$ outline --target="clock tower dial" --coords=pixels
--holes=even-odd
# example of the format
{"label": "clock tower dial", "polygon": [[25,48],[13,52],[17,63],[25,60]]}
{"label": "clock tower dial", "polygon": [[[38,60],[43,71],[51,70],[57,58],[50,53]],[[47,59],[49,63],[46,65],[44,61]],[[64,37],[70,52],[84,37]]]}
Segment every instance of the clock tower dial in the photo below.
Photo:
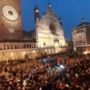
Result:
{"label": "clock tower dial", "polygon": [[4,39],[2,40],[7,39],[13,39],[11,40],[15,39],[15,40],[23,38],[22,37],[22,20],[21,13],[20,0],[0,0],[0,39]]}
{"label": "clock tower dial", "polygon": [[3,6],[2,11],[3,14],[5,18],[12,21],[17,20],[19,15],[18,14],[17,10],[13,7],[9,5],[5,5],[7,6]]}

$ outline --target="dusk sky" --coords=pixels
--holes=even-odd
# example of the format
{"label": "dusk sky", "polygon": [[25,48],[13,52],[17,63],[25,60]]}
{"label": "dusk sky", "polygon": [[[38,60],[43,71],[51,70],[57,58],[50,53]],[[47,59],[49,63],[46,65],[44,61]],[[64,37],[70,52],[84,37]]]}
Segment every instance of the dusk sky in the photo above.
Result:
{"label": "dusk sky", "polygon": [[48,6],[48,2],[50,1],[50,2],[52,5],[54,11],[61,19],[63,23],[64,31],[66,40],[67,39],[71,39],[71,35],[72,29],[80,23],[81,18],[83,18],[87,21],[90,22],[90,0],[25,0],[21,0],[22,10],[23,27],[24,30],[33,30],[34,28],[35,23],[34,20],[34,12],[33,10],[35,5],[37,5],[39,7],[41,15],[41,17],[46,10],[47,10]]}

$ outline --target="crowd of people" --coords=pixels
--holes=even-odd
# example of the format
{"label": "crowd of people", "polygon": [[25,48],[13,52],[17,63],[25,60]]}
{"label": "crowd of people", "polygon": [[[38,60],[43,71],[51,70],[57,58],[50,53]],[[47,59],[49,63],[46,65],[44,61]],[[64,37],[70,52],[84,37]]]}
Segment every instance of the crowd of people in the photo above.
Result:
{"label": "crowd of people", "polygon": [[[52,64],[53,63],[48,63],[44,64],[41,62],[37,60],[20,60],[14,61],[0,62],[0,90],[90,90],[90,55],[86,56],[82,55],[83,56],[71,57],[64,57],[60,58],[59,54],[58,56],[53,56],[56,57],[57,65],[56,63],[54,67]],[[62,70],[62,68],[58,69],[55,67],[59,67],[60,66],[57,66],[62,64],[64,66]],[[61,59],[63,60],[60,60]]]}

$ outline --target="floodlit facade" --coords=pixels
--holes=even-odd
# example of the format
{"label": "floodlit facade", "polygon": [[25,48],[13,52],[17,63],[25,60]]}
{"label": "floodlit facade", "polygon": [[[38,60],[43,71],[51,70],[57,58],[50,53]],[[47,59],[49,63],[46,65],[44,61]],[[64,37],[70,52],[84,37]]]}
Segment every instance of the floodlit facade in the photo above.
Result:
{"label": "floodlit facade", "polygon": [[80,52],[78,53],[86,54],[90,53],[90,23],[85,21],[86,20],[82,20],[80,24],[76,27],[74,29],[72,33],[72,38],[73,36],[72,40],[73,38],[73,44],[74,50]]}
{"label": "floodlit facade", "polygon": [[62,48],[65,48],[66,44],[65,37],[64,39],[64,34],[62,25],[61,25],[59,20],[55,13],[53,12],[51,4],[50,3],[47,12],[40,18],[39,14],[39,10],[36,6],[34,10],[35,16],[35,30],[28,32],[22,30],[22,21],[21,17],[22,17],[21,13],[20,0],[1,0],[0,3],[0,7],[1,11],[0,16],[0,61],[16,60],[20,59],[22,60],[27,58],[28,59],[37,57],[41,55],[41,56],[46,55],[54,54],[60,52]]}
{"label": "floodlit facade", "polygon": [[21,13],[20,0],[15,1],[17,0],[0,0],[0,41],[5,40],[18,40],[16,39],[21,40],[22,36],[22,24]]}
{"label": "floodlit facade", "polygon": [[64,37],[64,33],[62,23],[60,22],[61,20],[60,21],[57,15],[56,15],[52,8],[52,6],[50,3],[48,6],[48,9],[42,17],[39,16],[40,12],[38,8],[39,7],[35,7],[34,11],[35,9],[35,14],[36,28],[35,27],[36,33],[36,38],[37,46],[40,47],[48,47],[52,46],[56,48],[58,48],[59,51],[64,47],[66,46],[66,42]]}

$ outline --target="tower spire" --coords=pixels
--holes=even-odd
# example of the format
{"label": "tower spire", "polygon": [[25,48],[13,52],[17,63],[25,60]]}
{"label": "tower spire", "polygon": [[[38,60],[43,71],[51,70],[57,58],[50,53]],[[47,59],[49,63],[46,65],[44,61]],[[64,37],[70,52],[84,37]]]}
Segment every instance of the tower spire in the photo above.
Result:
{"label": "tower spire", "polygon": [[52,6],[50,2],[50,0],[48,4],[48,9],[51,9],[52,7]]}
{"label": "tower spire", "polygon": [[35,22],[39,19],[40,19],[40,14],[39,9],[37,5],[35,5],[34,10]]}

